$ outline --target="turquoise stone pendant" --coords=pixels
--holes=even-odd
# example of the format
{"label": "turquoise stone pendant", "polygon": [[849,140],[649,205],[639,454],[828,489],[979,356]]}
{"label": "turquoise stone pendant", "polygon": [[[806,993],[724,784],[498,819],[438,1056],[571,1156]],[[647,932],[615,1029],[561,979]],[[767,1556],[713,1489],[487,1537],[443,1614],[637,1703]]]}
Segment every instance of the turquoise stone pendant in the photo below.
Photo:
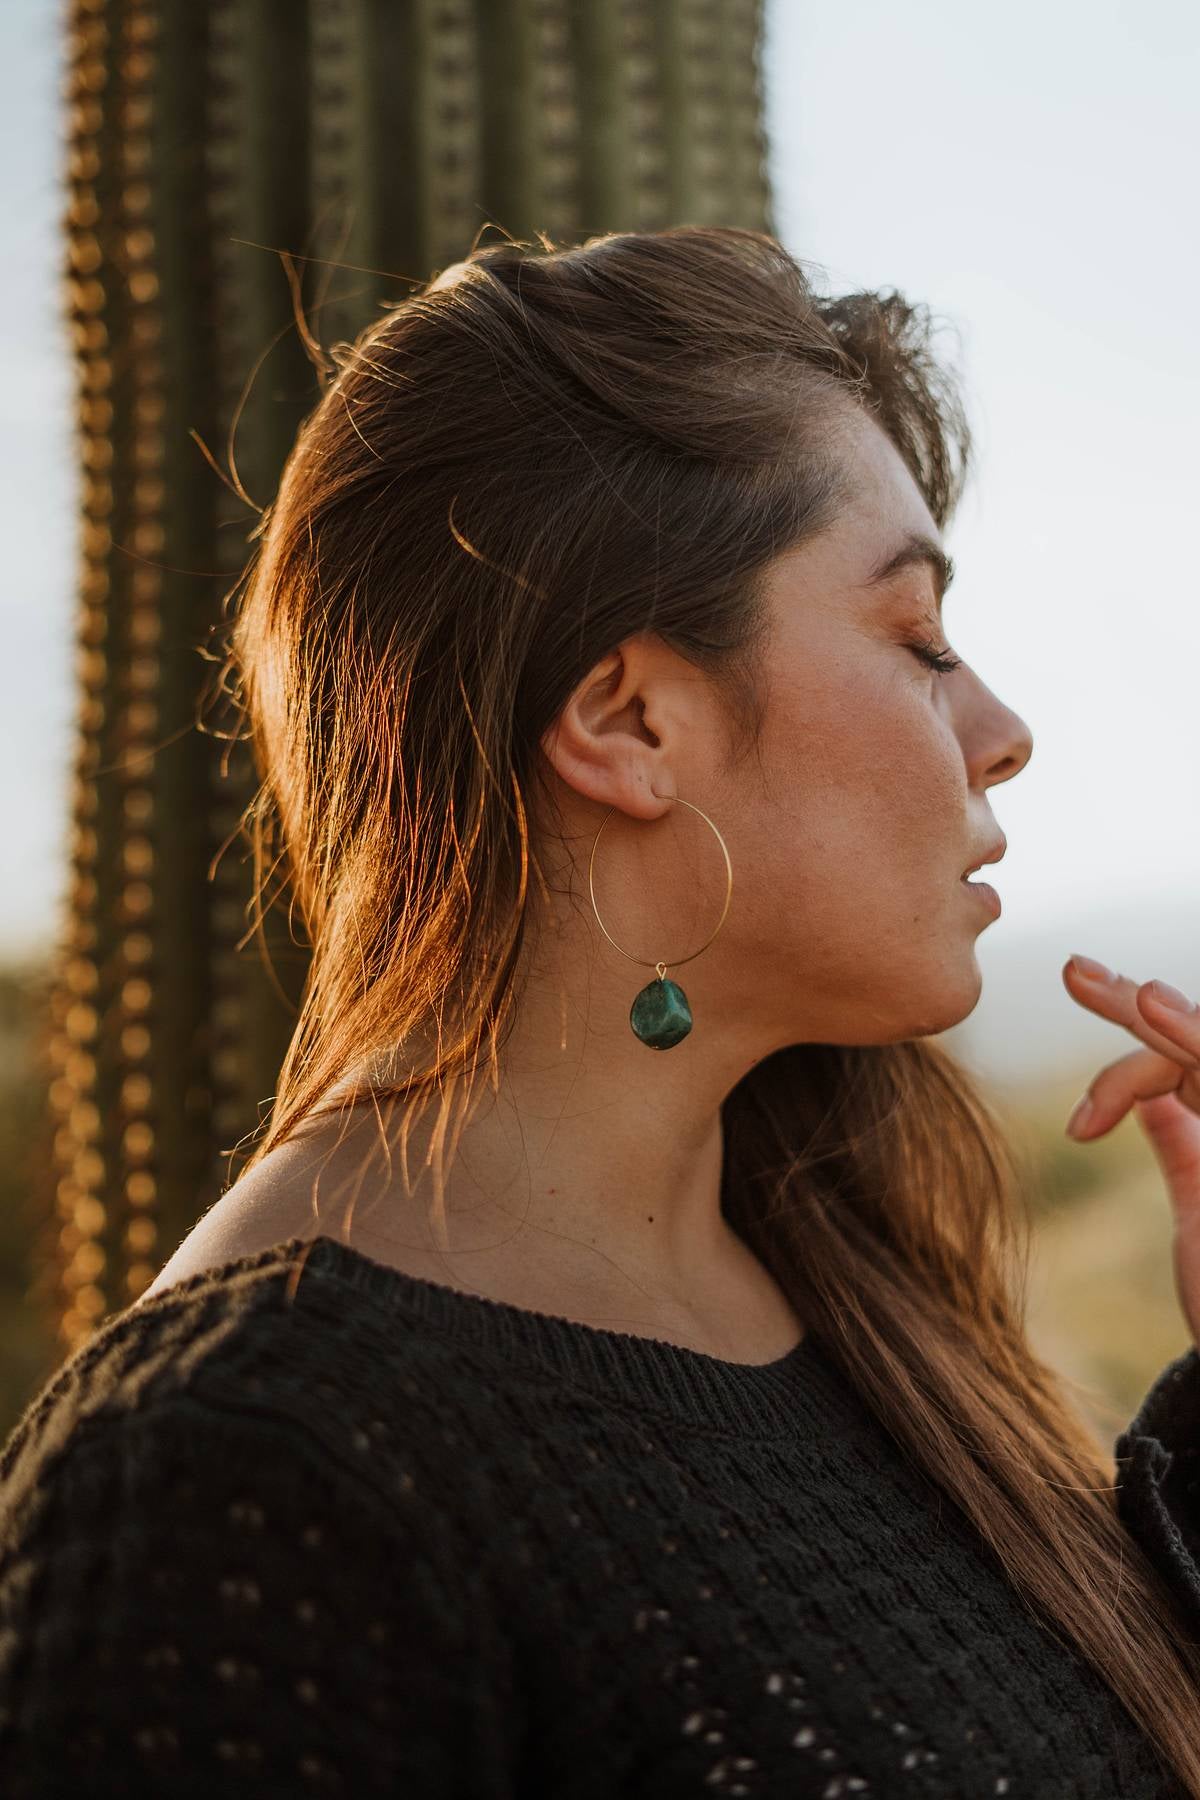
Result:
{"label": "turquoise stone pendant", "polygon": [[680,1042],[692,1030],[693,1018],[686,996],[677,983],[664,977],[656,977],[636,995],[631,1007],[630,1022],[635,1035],[653,1049],[667,1049]]}

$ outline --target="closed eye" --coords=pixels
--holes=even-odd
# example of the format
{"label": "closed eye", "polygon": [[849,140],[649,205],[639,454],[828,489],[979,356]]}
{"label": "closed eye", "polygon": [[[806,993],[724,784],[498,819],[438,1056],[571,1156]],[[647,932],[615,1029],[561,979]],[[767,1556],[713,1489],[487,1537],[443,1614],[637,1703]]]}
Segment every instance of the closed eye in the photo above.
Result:
{"label": "closed eye", "polygon": [[940,651],[936,649],[933,640],[929,639],[925,643],[908,646],[927,666],[942,674],[948,674],[961,666],[962,660],[953,654],[948,647]]}

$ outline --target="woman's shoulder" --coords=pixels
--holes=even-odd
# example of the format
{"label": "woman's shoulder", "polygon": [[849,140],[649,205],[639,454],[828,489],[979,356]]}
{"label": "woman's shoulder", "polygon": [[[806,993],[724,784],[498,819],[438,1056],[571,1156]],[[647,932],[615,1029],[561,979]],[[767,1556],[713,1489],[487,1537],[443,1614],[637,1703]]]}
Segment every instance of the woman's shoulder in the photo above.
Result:
{"label": "woman's shoulder", "polygon": [[[133,1306],[142,1306],[178,1285],[192,1283],[196,1277],[260,1258],[293,1239],[314,1240],[326,1235],[342,1235],[354,1209],[340,1206],[340,1190],[316,1187],[310,1177],[316,1164],[306,1138],[297,1137],[280,1145],[226,1189],[201,1216]],[[425,1254],[416,1248],[404,1252],[396,1266],[420,1277],[427,1274]],[[359,1245],[381,1260],[379,1243]],[[370,1229],[354,1221],[354,1241]],[[335,1228],[330,1222],[336,1212],[339,1222]]]}
{"label": "woman's shoulder", "polygon": [[[9,1795],[92,1790],[81,1755],[110,1772],[120,1791],[187,1795],[225,1791],[234,1757],[298,1792],[319,1775],[364,1793],[409,1791],[426,1773],[473,1754],[469,1706],[480,1707],[480,1736],[500,1730],[489,1709],[504,1664],[498,1632],[479,1648],[486,1594],[459,1544],[485,1538],[444,1426],[470,1398],[471,1382],[431,1366],[436,1341],[349,1292],[320,1260],[329,1241],[294,1240],[190,1275],[103,1323],[31,1402],[0,1455],[0,1705],[9,1729],[0,1735],[0,1788]],[[443,1791],[491,1792],[484,1770],[448,1771]],[[469,1695],[457,1696],[463,1668],[474,1657]]]}
{"label": "woman's shoulder", "polygon": [[[177,1265],[170,1282],[102,1323],[30,1399],[0,1452],[0,1511],[8,1514],[53,1480],[59,1465],[102,1441],[169,1475],[170,1458],[186,1443],[189,1463],[198,1445],[206,1456],[245,1458],[248,1444],[272,1444],[281,1466],[295,1456],[390,1502],[393,1485],[418,1472],[425,1487],[455,1492],[455,1460],[444,1448],[446,1431],[456,1419],[466,1432],[486,1405],[487,1386],[468,1345],[460,1345],[403,1305],[403,1292],[385,1283],[390,1272],[329,1237],[292,1237],[229,1255],[217,1248]],[[488,1410],[493,1433],[503,1429],[494,1405]]]}

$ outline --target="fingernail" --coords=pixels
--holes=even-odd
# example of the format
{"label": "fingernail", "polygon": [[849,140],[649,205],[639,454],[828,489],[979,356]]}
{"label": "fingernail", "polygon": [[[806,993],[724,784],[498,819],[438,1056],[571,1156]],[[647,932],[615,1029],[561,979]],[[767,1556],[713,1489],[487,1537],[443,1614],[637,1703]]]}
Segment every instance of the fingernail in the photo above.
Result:
{"label": "fingernail", "polygon": [[1195,1003],[1173,986],[1155,979],[1147,984],[1149,995],[1168,1008],[1182,1012],[1191,1012],[1197,1010]]}
{"label": "fingernail", "polygon": [[1071,954],[1070,961],[1078,972],[1086,978],[1107,982],[1116,981],[1116,975],[1102,963],[1078,954]]}
{"label": "fingernail", "polygon": [[1086,1126],[1093,1112],[1093,1102],[1090,1094],[1085,1093],[1077,1103],[1068,1120],[1065,1128],[1068,1135],[1075,1135]]}

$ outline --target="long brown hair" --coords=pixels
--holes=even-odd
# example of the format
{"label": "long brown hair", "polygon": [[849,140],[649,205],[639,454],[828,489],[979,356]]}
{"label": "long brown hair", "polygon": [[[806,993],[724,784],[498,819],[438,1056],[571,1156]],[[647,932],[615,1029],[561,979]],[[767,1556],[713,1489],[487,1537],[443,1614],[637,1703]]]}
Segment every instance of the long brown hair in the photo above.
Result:
{"label": "long brown hair", "polygon": [[[825,297],[772,236],[739,228],[690,227],[603,235],[572,249],[507,241],[478,248],[443,282],[423,285],[331,355],[327,386],[292,449],[230,625],[229,661],[263,785],[247,816],[259,885],[282,861],[312,948],[311,972],[273,1105],[247,1170],[312,1116],[367,1094],[412,1108],[440,1093],[439,1143],[483,1056],[493,1071],[521,993],[522,945],[539,864],[531,823],[541,737],[588,668],[630,634],[653,628],[728,695],[732,752],[754,742],[764,573],[773,559],[828,524],[844,495],[835,430],[848,405],[866,408],[891,437],[940,527],[953,515],[966,477],[972,441],[956,379],[935,353],[932,316],[894,291]],[[723,1210],[892,1436],[972,1522],[1017,1589],[1098,1671],[1200,1800],[1200,1652],[1179,1605],[1116,1515],[1113,1459],[1027,1340],[1023,1319],[1031,1220],[1020,1162],[981,1094],[941,1044],[919,1040],[884,1046],[793,1045],[756,1064],[724,1101]],[[346,1071],[397,1042],[412,1049],[406,1078],[345,1088]]]}

